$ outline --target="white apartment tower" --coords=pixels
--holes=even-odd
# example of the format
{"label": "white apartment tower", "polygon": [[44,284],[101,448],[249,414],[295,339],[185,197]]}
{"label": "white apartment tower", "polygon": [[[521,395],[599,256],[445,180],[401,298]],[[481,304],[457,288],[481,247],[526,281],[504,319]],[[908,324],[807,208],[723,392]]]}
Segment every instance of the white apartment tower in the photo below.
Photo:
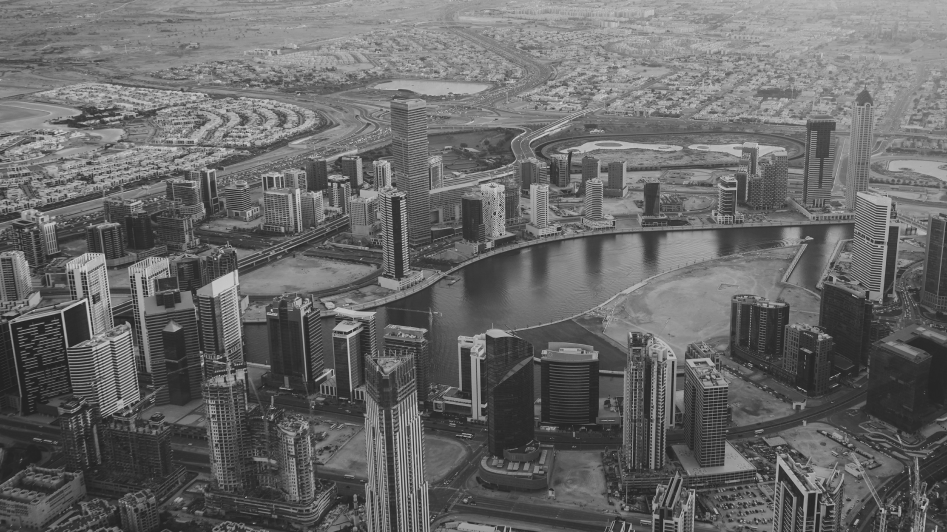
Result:
{"label": "white apartment tower", "polygon": [[[886,267],[893,258],[888,256],[892,251],[896,254],[897,237],[890,243],[890,218],[892,202],[890,197],[867,191],[856,193],[854,236],[852,241],[851,276],[862,284],[869,292],[869,298],[875,301],[881,301],[884,295],[887,275],[893,275],[893,271],[886,271]],[[895,248],[890,249],[889,244]]]}
{"label": "white apartment tower", "polygon": [[856,97],[852,110],[852,120],[849,147],[848,172],[846,185],[846,204],[849,209],[855,210],[857,199],[857,194],[868,190],[870,170],[870,159],[874,141],[873,130],[874,121],[873,110],[873,100],[866,88]]}
{"label": "white apartment tower", "polygon": [[351,232],[355,234],[369,234],[376,221],[377,203],[377,198],[373,197],[355,197],[350,200],[350,211],[349,215]]}
{"label": "white apartment tower", "polygon": [[549,186],[545,184],[540,184],[534,183],[530,185],[530,225],[538,229],[546,228],[549,224],[549,211],[548,207],[549,201]]}
{"label": "white apartment tower", "polygon": [[263,230],[284,233],[293,233],[300,232],[303,228],[302,216],[300,200],[300,190],[296,188],[270,189],[263,193],[264,205],[264,215]]}
{"label": "white apartment tower", "polygon": [[28,209],[21,212],[21,219],[26,220],[35,224],[41,235],[42,242],[44,251],[47,256],[55,254],[59,252],[57,228],[57,222],[53,221],[53,218],[35,209]]}
{"label": "white apartment tower", "polygon": [[426,102],[422,99],[394,99],[390,103],[391,119],[391,135],[392,169],[399,189],[406,193],[409,240],[410,245],[421,245],[431,241],[431,203],[429,191],[429,160],[427,130],[427,111]]}
{"label": "white apartment tower", "polygon": [[197,290],[196,300],[201,327],[201,348],[205,357],[214,360],[226,360],[237,366],[244,364],[243,337],[243,330],[241,316],[238,271],[234,270],[218,278]]}
{"label": "white apartment tower", "polygon": [[140,390],[137,378],[131,327],[125,323],[104,331],[101,331],[91,338],[68,348],[66,355],[73,395],[84,399],[97,410],[99,418],[106,418],[115,412],[137,403],[140,398]]}
{"label": "white apartment tower", "polygon": [[93,334],[98,334],[113,328],[113,319],[108,274],[106,264],[106,256],[101,253],[86,253],[73,259],[66,263],[67,282],[72,300],[86,299],[88,303]]}
{"label": "white apartment tower", "polygon": [[685,488],[683,479],[678,472],[666,485],[660,483],[656,489],[656,493],[651,505],[652,511],[652,532],[693,532],[696,502],[696,490]]}
{"label": "white apartment tower", "polygon": [[429,157],[429,171],[430,189],[435,189],[443,187],[443,176],[444,170],[442,157],[439,155],[434,155]]}
{"label": "white apartment tower", "polygon": [[152,363],[148,338],[145,326],[145,298],[152,296],[156,293],[158,279],[171,277],[169,260],[167,258],[149,257],[132,265],[128,270],[130,279],[135,335],[138,342],[138,349],[137,365],[140,373],[152,373]]}
{"label": "white apartment tower", "polygon": [[276,432],[278,441],[276,442],[280,489],[286,496],[288,502],[299,503],[308,503],[313,500],[316,488],[315,469],[313,463],[313,436],[311,432],[309,422],[301,419],[284,419],[277,424]]}
{"label": "white apartment tower", "polygon": [[325,211],[324,200],[322,191],[307,191],[300,193],[301,220],[303,229],[314,227],[325,221]]}
{"label": "white apartment tower", "polygon": [[480,186],[480,190],[483,198],[483,223],[485,227],[485,235],[487,239],[501,237],[505,232],[505,186],[498,183],[488,183]]}
{"label": "white apartment tower", "polygon": [[685,443],[693,452],[700,466],[704,468],[721,466],[725,464],[726,438],[728,423],[727,413],[729,385],[710,358],[685,359],[685,385],[684,396],[685,406],[684,419]]}
{"label": "white apartment tower", "polygon": [[374,186],[375,190],[379,190],[383,188],[392,186],[392,170],[391,163],[386,160],[377,160],[373,162],[374,180]]}
{"label": "white apartment tower", "polygon": [[236,180],[224,189],[224,194],[227,216],[231,218],[238,218],[246,215],[242,213],[247,213],[252,210],[253,204],[248,183],[242,180]]}
{"label": "white apartment tower", "polygon": [[799,464],[787,455],[782,454],[777,457],[773,503],[773,532],[837,532],[842,530],[841,515],[844,472],[838,468],[817,468],[808,464]]}
{"label": "white apartment tower", "polygon": [[624,375],[623,456],[626,468],[634,470],[659,470],[666,464],[666,432],[673,424],[673,400],[675,388],[676,356],[666,343],[650,334],[638,332],[628,332],[628,356]]}
{"label": "white apartment tower", "polygon": [[717,200],[717,209],[713,211],[713,216],[717,224],[728,224],[741,223],[743,220],[743,214],[738,212],[737,208],[738,202],[738,193],[739,185],[736,176],[723,176],[717,184],[718,199]]}
{"label": "white apartment tower", "polygon": [[412,356],[386,357],[377,358],[366,357],[366,404],[365,427],[368,479],[365,491],[366,518],[369,532],[430,532],[429,486],[425,478],[425,456],[423,424],[417,402],[415,364]]}
{"label": "white apartment tower", "polygon": [[16,301],[26,299],[33,290],[30,268],[24,253],[18,250],[0,252],[0,301]]}
{"label": "white apartment tower", "polygon": [[284,178],[284,185],[286,188],[297,189],[303,191],[307,190],[307,178],[304,170],[296,168],[297,169],[292,169],[284,170],[283,174]]}
{"label": "white apartment tower", "polygon": [[407,194],[391,187],[387,187],[380,190],[378,196],[380,216],[384,235],[382,243],[383,257],[383,274],[387,277],[393,279],[401,279],[406,276],[409,268],[409,233],[410,229],[408,212],[409,208]]}
{"label": "white apartment tower", "polygon": [[247,389],[245,369],[235,369],[228,365],[227,370],[205,380],[202,386],[208,445],[212,474],[216,488],[229,493],[242,493],[254,487],[255,471],[253,467],[249,417],[247,405]]}
{"label": "white apartment tower", "polygon": [[604,191],[604,183],[598,178],[589,179],[585,184],[585,190],[586,194],[584,202],[584,206],[585,210],[584,217],[590,220],[598,221],[604,219],[603,205]]}

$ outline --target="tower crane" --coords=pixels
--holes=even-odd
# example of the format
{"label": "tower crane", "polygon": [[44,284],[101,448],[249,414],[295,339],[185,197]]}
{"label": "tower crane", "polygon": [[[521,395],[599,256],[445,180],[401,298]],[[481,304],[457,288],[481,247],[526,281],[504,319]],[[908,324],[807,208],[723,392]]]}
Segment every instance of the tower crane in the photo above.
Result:
{"label": "tower crane", "polygon": [[867,469],[862,466],[855,452],[851,452],[849,455],[857,466],[862,470],[865,483],[869,490],[878,507],[879,511],[877,526],[875,530],[877,532],[887,532],[886,528],[887,526],[888,509],[883,503],[871,481],[867,473]]}
{"label": "tower crane", "polygon": [[910,509],[909,513],[910,525],[909,532],[925,532],[926,526],[926,514],[929,504],[929,500],[926,493],[927,483],[921,480],[918,457],[914,456],[913,465],[910,472],[912,482],[908,500]]}

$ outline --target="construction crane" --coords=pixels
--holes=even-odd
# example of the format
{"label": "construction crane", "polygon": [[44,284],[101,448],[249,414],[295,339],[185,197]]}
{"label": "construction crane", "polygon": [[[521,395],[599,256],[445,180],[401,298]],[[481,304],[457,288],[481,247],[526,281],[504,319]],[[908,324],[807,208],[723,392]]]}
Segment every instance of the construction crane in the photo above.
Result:
{"label": "construction crane", "polygon": [[888,509],[884,504],[874,487],[867,472],[867,469],[862,466],[855,452],[848,453],[856,465],[862,472],[865,483],[869,490],[879,509],[877,525],[874,532],[887,532],[886,528],[887,526]]}
{"label": "construction crane", "polygon": [[929,500],[926,493],[927,483],[921,481],[921,476],[918,457],[913,457],[913,466],[910,471],[911,479],[911,488],[908,495],[908,501],[910,510],[908,514],[910,521],[908,532],[925,532],[926,526],[926,514],[929,504]]}

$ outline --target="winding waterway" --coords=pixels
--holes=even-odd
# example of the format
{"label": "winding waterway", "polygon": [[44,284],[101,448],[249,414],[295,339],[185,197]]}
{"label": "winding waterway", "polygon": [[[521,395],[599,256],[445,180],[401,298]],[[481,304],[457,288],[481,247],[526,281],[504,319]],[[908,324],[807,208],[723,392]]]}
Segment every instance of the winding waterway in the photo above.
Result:
{"label": "winding waterway", "polygon": [[395,308],[379,308],[379,322],[428,328],[428,317],[419,312],[407,312],[401,309],[436,312],[430,337],[435,382],[457,385],[457,336],[481,333],[491,327],[509,329],[544,323],[568,317],[594,307],[620,291],[650,276],[692,261],[777,246],[787,239],[814,238],[788,281],[813,290],[824,264],[838,239],[851,237],[852,225],[823,226],[758,228],[660,233],[656,232],[597,236],[549,243],[506,253],[472,264],[455,274],[461,279],[451,286],[445,281],[390,305]]}

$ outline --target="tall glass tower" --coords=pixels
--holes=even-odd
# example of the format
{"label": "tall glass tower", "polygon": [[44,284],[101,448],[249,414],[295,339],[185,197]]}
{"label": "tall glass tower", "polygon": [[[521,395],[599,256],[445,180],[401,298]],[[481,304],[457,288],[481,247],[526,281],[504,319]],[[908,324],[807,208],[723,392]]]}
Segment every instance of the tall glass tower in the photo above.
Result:
{"label": "tall glass tower", "polygon": [[870,159],[873,142],[873,100],[866,88],[857,97],[853,105],[851,133],[850,138],[846,198],[846,204],[849,210],[855,210],[857,193],[867,191],[868,187],[870,170]]}
{"label": "tall glass tower", "polygon": [[394,179],[398,189],[406,193],[407,201],[409,242],[413,246],[422,245],[430,241],[431,213],[427,127],[426,101],[420,99],[406,99],[391,101],[391,129]]}
{"label": "tall glass tower", "polygon": [[836,146],[833,138],[836,127],[835,119],[827,115],[819,115],[808,118],[807,125],[805,164],[803,178],[803,191],[802,204],[807,207],[823,207],[830,197],[834,179],[834,170],[836,159]]}

